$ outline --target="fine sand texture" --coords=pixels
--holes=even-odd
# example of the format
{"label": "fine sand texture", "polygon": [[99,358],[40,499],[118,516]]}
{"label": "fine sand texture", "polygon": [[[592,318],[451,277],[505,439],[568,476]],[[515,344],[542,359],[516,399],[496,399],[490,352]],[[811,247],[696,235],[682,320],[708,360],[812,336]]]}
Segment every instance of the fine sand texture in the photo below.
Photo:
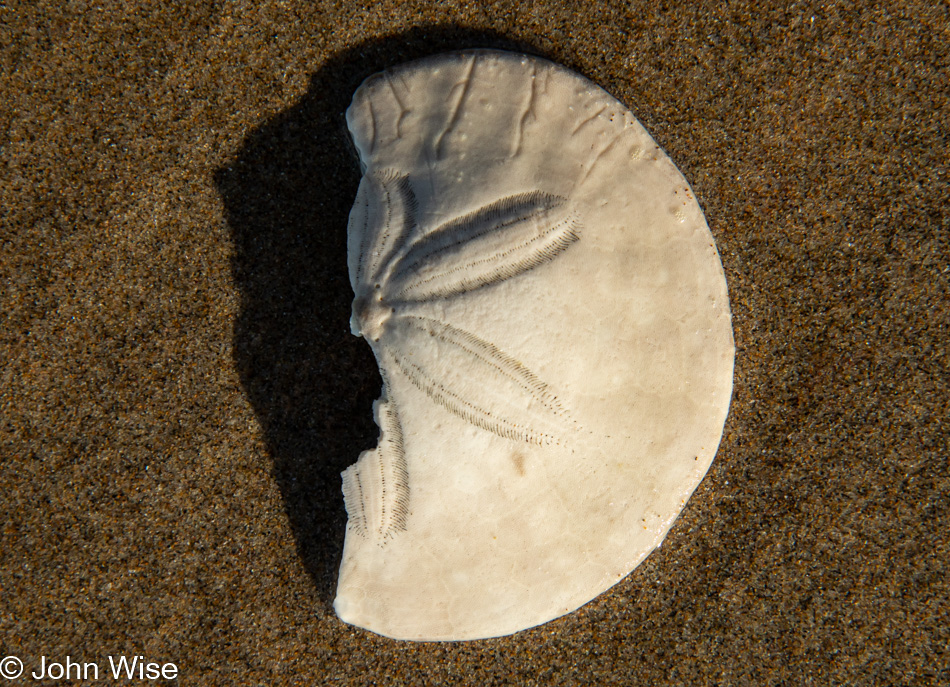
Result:
{"label": "fine sand texture", "polygon": [[[110,684],[109,657],[176,664],[181,685],[937,685],[950,683],[950,476],[948,470],[950,287],[948,5],[934,2],[525,2],[301,1],[212,2],[15,0],[0,7],[0,657],[17,656],[29,671],[68,658],[99,665],[99,684]],[[381,382],[370,348],[349,332],[351,292],[346,267],[346,221],[360,175],[342,116],[356,87],[369,74],[416,57],[471,47],[512,49],[543,56],[584,74],[626,104],[689,180],[715,237],[729,286],[736,345],[735,389],[722,443],[712,467],[660,548],[620,583],[573,614],[511,637],[463,643],[398,643],[341,623],[331,610],[346,521],[339,474],[378,437],[371,410]],[[26,675],[8,684],[39,684]]]}

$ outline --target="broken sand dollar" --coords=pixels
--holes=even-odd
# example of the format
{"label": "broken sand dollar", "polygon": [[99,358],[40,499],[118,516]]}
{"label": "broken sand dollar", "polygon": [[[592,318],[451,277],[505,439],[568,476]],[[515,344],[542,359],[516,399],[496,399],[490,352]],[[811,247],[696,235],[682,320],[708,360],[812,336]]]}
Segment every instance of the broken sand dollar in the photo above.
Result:
{"label": "broken sand dollar", "polygon": [[514,633],[571,612],[622,579],[659,544],[711,463],[720,439],[731,395],[734,348],[725,279],[711,234],[687,182],[625,106],[588,80],[545,59],[498,51],[473,51],[439,55],[373,75],[356,92],[346,117],[364,172],[348,226],[348,268],[355,295],[351,328],[367,339],[379,363],[384,389],[373,410],[381,432],[378,445],[343,473],[343,492],[349,517],[335,605],[342,620],[394,638],[420,640],[474,639]]}

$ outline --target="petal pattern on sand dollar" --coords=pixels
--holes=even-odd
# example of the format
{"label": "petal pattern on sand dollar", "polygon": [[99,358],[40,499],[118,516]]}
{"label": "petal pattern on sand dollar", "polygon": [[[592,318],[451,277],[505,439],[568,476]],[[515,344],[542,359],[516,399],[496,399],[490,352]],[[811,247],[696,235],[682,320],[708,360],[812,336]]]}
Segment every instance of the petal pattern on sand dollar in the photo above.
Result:
{"label": "petal pattern on sand dollar", "polygon": [[477,334],[418,312],[419,307],[462,298],[468,293],[504,282],[549,263],[580,239],[580,225],[566,198],[536,190],[507,196],[427,230],[419,224],[417,200],[409,176],[391,169],[367,173],[363,180],[349,222],[349,270],[355,293],[351,329],[371,341],[382,369],[385,403],[376,408],[383,437],[377,450],[369,452],[344,474],[344,494],[355,532],[384,541],[401,529],[395,508],[401,508],[400,517],[408,513],[409,489],[397,404],[388,381],[399,375],[441,408],[480,429],[512,441],[536,445],[563,444],[563,428],[575,426],[566,409],[546,383],[520,361]]}

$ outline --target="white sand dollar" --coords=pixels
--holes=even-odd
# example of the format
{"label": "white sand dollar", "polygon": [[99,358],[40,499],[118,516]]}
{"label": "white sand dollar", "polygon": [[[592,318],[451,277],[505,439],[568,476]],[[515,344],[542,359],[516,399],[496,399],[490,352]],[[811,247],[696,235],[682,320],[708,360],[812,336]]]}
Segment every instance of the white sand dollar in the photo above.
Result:
{"label": "white sand dollar", "polygon": [[385,383],[374,413],[381,430],[379,444],[344,473],[344,496],[349,517],[335,607],[342,620],[389,637],[418,640],[457,640],[499,636],[537,625],[578,608],[625,576],[660,543],[715,456],[730,400],[734,349],[725,278],[712,237],[687,182],[625,106],[590,81],[547,60],[495,50],[443,54],[370,76],[357,91],[346,116],[364,172],[348,228],[349,276],[355,293],[351,329],[369,340]]}

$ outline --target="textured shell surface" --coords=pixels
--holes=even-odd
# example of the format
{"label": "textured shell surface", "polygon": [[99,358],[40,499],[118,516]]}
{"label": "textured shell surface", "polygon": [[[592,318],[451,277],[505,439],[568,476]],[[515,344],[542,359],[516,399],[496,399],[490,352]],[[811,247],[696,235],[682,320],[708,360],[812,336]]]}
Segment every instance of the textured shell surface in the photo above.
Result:
{"label": "textured shell surface", "polygon": [[618,582],[658,546],[712,462],[720,440],[731,396],[734,346],[725,278],[710,230],[686,180],[625,106],[586,78],[542,58],[491,50],[442,54],[372,75],[357,89],[346,117],[364,172],[348,225],[348,270],[355,296],[350,328],[372,346],[384,384],[374,410],[380,441],[342,475],[348,523],[334,609],[342,620],[389,637],[414,640],[464,640],[511,634],[569,613]]}

